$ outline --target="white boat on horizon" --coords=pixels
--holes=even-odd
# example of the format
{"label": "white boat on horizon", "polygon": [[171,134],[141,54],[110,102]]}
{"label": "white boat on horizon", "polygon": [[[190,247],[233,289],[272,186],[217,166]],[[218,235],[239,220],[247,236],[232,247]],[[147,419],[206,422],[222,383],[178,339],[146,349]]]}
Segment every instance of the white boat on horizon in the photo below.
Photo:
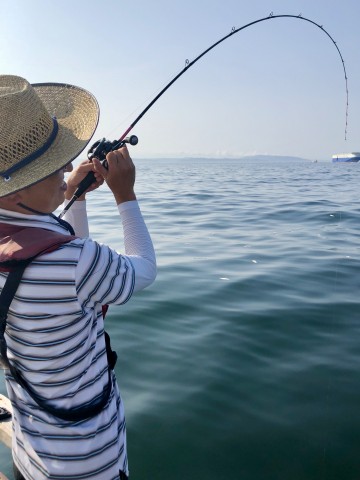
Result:
{"label": "white boat on horizon", "polygon": [[360,159],[360,152],[353,152],[351,153],[346,153],[336,154],[332,156],[332,161],[335,162],[358,162]]}

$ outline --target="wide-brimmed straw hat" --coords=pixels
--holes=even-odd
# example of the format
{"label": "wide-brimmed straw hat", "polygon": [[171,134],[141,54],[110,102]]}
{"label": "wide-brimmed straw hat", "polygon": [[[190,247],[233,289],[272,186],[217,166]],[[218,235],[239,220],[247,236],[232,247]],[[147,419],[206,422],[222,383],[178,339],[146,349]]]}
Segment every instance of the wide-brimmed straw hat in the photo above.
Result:
{"label": "wide-brimmed straw hat", "polygon": [[0,197],[13,193],[40,181],[44,179],[74,160],[88,144],[96,129],[99,117],[99,109],[97,101],[92,94],[81,88],[72,85],[57,83],[51,83],[31,84],[23,78],[11,75],[0,75]]}

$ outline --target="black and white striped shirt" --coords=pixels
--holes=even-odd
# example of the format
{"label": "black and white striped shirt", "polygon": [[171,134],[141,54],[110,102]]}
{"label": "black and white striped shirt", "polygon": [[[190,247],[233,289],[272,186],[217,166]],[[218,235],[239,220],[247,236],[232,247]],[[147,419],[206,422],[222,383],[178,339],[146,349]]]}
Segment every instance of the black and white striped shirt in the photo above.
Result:
{"label": "black and white striped shirt", "polygon": [[[104,327],[101,310],[103,304],[122,304],[128,301],[133,293],[151,284],[156,277],[156,262],[152,243],[137,203],[133,201],[119,205],[124,234],[125,255],[121,255],[107,246],[98,244],[89,238],[79,238],[61,246],[57,250],[37,257],[27,268],[9,311],[6,333],[9,360],[13,362],[36,392],[54,407],[69,409],[100,398],[108,381],[107,359],[104,338]],[[7,372],[6,379],[8,394],[14,409],[13,457],[24,477],[30,480],[61,479],[118,480],[119,470],[128,471],[126,444],[126,426],[123,406],[115,377],[112,372],[113,386],[109,402],[100,414],[88,420],[76,422],[63,421],[41,410]],[[0,222],[44,228],[65,233],[52,217],[21,214],[0,209]],[[76,234],[86,235],[87,226],[85,202],[75,202],[67,219],[74,226]],[[0,289],[6,280],[6,273],[0,273]]]}

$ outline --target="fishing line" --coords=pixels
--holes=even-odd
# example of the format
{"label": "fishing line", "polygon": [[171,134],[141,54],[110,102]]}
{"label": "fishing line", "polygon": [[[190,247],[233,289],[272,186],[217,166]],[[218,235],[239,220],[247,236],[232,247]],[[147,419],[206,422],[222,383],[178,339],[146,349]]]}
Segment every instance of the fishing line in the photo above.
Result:
{"label": "fishing line", "polygon": [[[104,138],[94,143],[88,152],[89,161],[96,156],[106,167],[106,155],[111,151],[118,149],[126,143],[130,143],[134,145],[137,143],[137,137],[134,135],[127,137],[135,126],[156,102],[184,73],[209,52],[227,39],[243,30],[261,22],[282,18],[291,18],[301,20],[309,23],[315,26],[325,33],[335,46],[341,60],[343,68],[345,80],[346,98],[345,127],[345,141],[347,138],[348,116],[348,79],[344,60],[340,50],[337,44],[331,35],[325,30],[323,26],[310,19],[303,17],[301,14],[295,15],[288,14],[274,15],[272,11],[268,16],[258,19],[238,28],[233,27],[230,33],[221,38],[201,53],[193,61],[186,60],[184,68],[171,79],[165,86],[147,105],[129,126],[118,140],[109,141]],[[89,172],[79,185],[75,193],[65,208],[59,215],[60,219],[71,206],[75,200],[79,198],[94,181],[95,178],[93,172]]]}

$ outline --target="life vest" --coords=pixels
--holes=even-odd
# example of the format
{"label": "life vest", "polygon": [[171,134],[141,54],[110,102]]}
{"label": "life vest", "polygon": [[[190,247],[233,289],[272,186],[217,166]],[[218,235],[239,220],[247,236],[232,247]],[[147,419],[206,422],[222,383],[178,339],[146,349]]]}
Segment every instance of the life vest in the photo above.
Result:
{"label": "life vest", "polygon": [[[49,230],[39,228],[18,226],[0,223],[0,271],[10,272],[0,295],[0,354],[2,362],[4,368],[9,369],[15,381],[21,385],[35,402],[44,410],[56,417],[69,421],[78,421],[87,419],[95,416],[104,408],[109,399],[112,388],[112,380],[111,371],[114,367],[117,359],[117,354],[111,348],[109,335],[104,330],[108,367],[108,383],[100,400],[94,404],[90,404],[85,407],[77,407],[70,410],[53,407],[37,395],[15,366],[10,363],[7,356],[7,347],[4,335],[6,327],[7,314],[11,303],[26,268],[36,256],[56,250],[61,245],[78,238],[73,235],[66,235]],[[104,318],[108,307],[108,306],[104,305],[102,310]]]}

